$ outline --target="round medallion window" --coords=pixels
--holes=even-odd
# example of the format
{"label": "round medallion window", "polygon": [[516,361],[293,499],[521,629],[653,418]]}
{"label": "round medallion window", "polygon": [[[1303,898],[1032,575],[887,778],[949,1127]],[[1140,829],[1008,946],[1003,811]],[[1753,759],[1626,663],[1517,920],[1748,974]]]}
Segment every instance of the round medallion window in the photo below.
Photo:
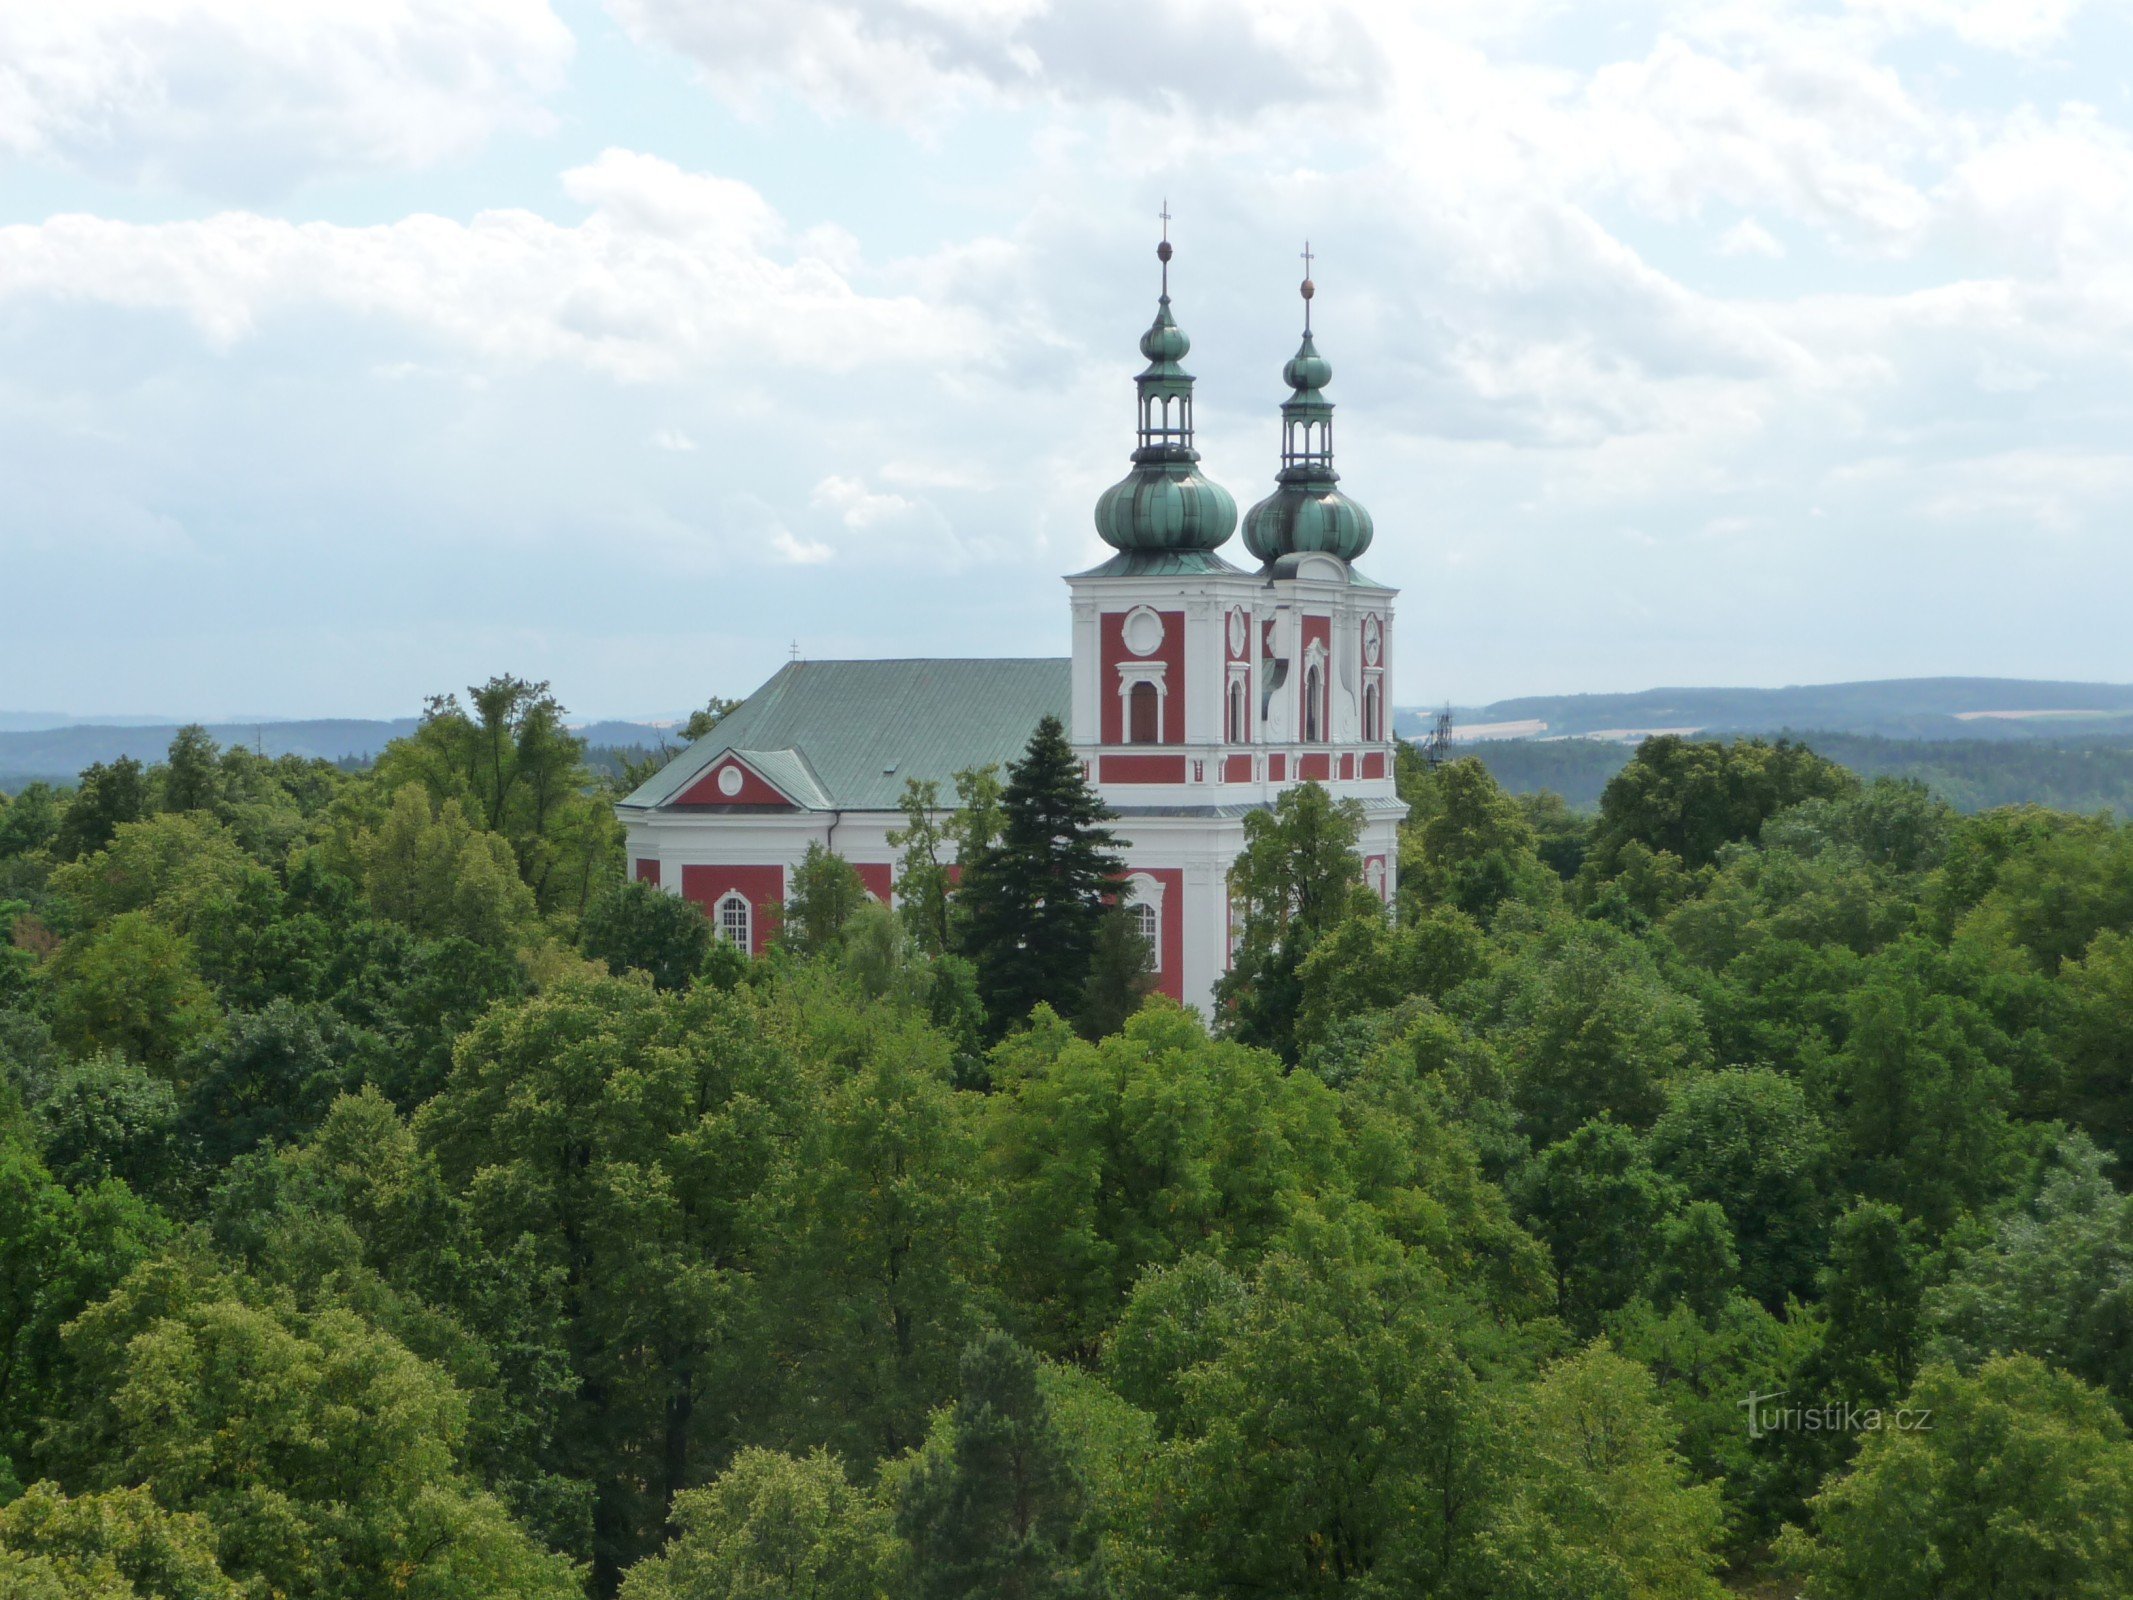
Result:
{"label": "round medallion window", "polygon": [[729,797],[737,795],[742,790],[744,779],[741,769],[736,765],[729,764],[719,772],[717,785],[721,793]]}
{"label": "round medallion window", "polygon": [[1123,626],[1123,638],[1127,649],[1136,656],[1144,657],[1153,654],[1162,644],[1165,630],[1161,617],[1152,609],[1140,607],[1127,614]]}
{"label": "round medallion window", "polygon": [[1365,620],[1363,631],[1363,644],[1366,662],[1374,666],[1379,663],[1382,645],[1381,628],[1377,619],[1373,617]]}
{"label": "round medallion window", "polygon": [[1240,656],[1244,653],[1247,635],[1247,622],[1243,610],[1234,610],[1229,614],[1228,631],[1229,650],[1233,656]]}

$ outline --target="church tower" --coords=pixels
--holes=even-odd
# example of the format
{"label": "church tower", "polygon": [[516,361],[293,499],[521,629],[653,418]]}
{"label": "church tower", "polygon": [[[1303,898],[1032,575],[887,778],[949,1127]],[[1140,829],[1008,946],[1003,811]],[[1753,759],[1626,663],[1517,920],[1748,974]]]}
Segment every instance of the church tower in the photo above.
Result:
{"label": "church tower", "polygon": [[1275,492],[1246,514],[1244,545],[1259,567],[1245,570],[1219,555],[1236,525],[1235,501],[1200,473],[1193,441],[1192,376],[1180,365],[1191,345],[1171,312],[1167,226],[1157,315],[1139,345],[1149,364],[1137,377],[1139,429],[1128,475],[1097,500],[1096,528],[1117,554],[1069,580],[1073,608],[1072,739],[1097,789],[1115,814],[1128,868],[1127,896],[1152,948],[1161,989],[1205,1008],[1233,945],[1226,875],[1243,845],[1243,818],[1295,784],[1313,780],[1365,807],[1365,878],[1389,900],[1394,891],[1397,822],[1405,810],[1395,795],[1388,689],[1394,594],[1353,567],[1374,535],[1369,513],[1339,491],[1332,461],[1330,366],[1316,350],[1309,324],[1314,285],[1306,276],[1304,342],[1284,369],[1283,442]]}

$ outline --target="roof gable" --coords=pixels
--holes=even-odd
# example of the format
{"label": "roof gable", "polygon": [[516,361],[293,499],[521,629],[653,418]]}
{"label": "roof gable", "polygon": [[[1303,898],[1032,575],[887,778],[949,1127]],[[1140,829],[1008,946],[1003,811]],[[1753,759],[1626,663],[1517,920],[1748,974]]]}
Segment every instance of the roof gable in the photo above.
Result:
{"label": "roof gable", "polygon": [[[1070,696],[1069,662],[1062,658],[793,662],[784,667],[713,729],[621,803],[630,809],[741,802],[717,792],[714,779],[722,756],[731,755],[798,807],[825,810],[894,810],[908,779],[932,780],[949,790],[955,771],[1017,759],[1043,715],[1068,716]],[[693,798],[708,778],[715,799]]]}
{"label": "roof gable", "polygon": [[698,776],[667,803],[679,806],[742,807],[819,808],[823,795],[796,751],[746,751],[729,749],[716,755]]}

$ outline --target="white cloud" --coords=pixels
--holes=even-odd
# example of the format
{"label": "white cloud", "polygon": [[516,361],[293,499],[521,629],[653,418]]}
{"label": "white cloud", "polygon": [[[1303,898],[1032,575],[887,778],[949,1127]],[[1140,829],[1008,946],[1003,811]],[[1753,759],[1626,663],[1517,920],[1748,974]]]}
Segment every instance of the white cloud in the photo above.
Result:
{"label": "white cloud", "polygon": [[864,295],[825,262],[788,248],[782,223],[757,192],[742,182],[690,173],[652,157],[613,150],[564,176],[567,193],[593,209],[580,223],[561,225],[527,211],[484,211],[465,223],[425,214],[367,228],[283,221],[240,211],[188,222],[140,225],[72,214],[0,229],[0,301],[33,299],[176,312],[224,349],[258,333],[277,317],[316,307],[404,324],[483,360],[510,365],[566,361],[629,380],[665,379],[746,357],[760,380],[772,366],[839,373],[880,361],[983,356],[971,319],[912,298]]}
{"label": "white cloud", "polygon": [[1756,257],[1768,259],[1782,259],[1786,253],[1783,243],[1753,218],[1741,219],[1719,237],[1715,247],[1720,255],[1732,257]]}
{"label": "white cloud", "polygon": [[798,565],[819,565],[832,559],[834,553],[830,547],[817,541],[800,539],[781,526],[774,531],[773,548],[784,561]]}
{"label": "white cloud", "polygon": [[422,166],[471,150],[500,129],[543,129],[551,123],[544,102],[563,82],[575,41],[544,0],[22,0],[0,7],[0,151],[52,160],[121,181],[173,182],[224,196],[270,197],[315,174]]}
{"label": "white cloud", "polygon": [[860,480],[832,474],[817,483],[810,497],[810,505],[815,509],[830,512],[849,530],[864,531],[908,519],[921,510],[919,503],[896,494],[870,491]]}
{"label": "white cloud", "polygon": [[1037,0],[750,0],[608,0],[610,9],[636,39],[666,46],[689,58],[716,92],[747,109],[761,109],[774,88],[792,92],[819,110],[918,125],[971,106],[1050,102],[1137,103],[1244,117],[1271,106],[1375,95],[1380,74],[1363,29],[1345,8],[1258,0],[1077,0],[1068,6]]}
{"label": "white cloud", "polygon": [[1948,29],[1967,42],[1978,47],[2030,55],[2061,40],[2073,18],[2083,7],[2086,0],[1847,0],[1854,8],[1888,25],[1904,28],[1937,27]]}
{"label": "white cloud", "polygon": [[654,432],[650,441],[656,449],[674,453],[694,453],[698,448],[696,442],[686,433],[676,428],[662,427]]}

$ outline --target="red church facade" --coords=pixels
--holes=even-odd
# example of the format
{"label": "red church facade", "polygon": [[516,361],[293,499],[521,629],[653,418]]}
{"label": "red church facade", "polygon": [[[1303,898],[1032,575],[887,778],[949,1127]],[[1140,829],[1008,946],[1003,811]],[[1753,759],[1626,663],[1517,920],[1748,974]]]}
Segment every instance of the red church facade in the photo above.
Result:
{"label": "red church facade", "polygon": [[1374,536],[1369,514],[1334,487],[1327,363],[1316,352],[1307,314],[1303,346],[1285,368],[1284,449],[1275,491],[1242,519],[1250,569],[1217,554],[1238,524],[1233,500],[1198,472],[1191,425],[1192,378],[1178,365],[1189,345],[1170,315],[1165,244],[1165,293],[1141,347],[1150,364],[1139,376],[1140,430],[1131,473],[1098,501],[1097,528],[1116,553],[1097,568],[1068,577],[1073,651],[1067,660],[794,662],[621,805],[633,874],[701,904],[721,937],[761,951],[793,869],[813,842],[853,862],[871,894],[890,899],[905,783],[930,779],[949,797],[955,771],[1016,759],[1042,715],[1059,715],[1115,821],[1127,870],[1123,892],[1149,941],[1160,990],[1206,1009],[1232,950],[1228,873],[1244,842],[1244,819],[1298,783],[1315,782],[1362,807],[1365,881],[1390,900],[1396,887],[1397,827],[1405,809],[1395,794],[1391,702],[1394,594],[1355,567]]}

